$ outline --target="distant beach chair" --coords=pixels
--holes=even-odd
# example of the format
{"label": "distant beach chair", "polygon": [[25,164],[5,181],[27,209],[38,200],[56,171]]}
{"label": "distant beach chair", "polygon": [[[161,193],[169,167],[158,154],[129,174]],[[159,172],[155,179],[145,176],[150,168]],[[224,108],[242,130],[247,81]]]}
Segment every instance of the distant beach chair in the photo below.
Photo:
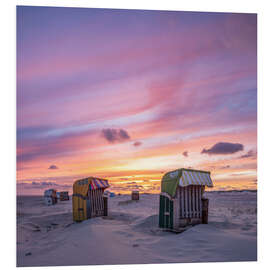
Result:
{"label": "distant beach chair", "polygon": [[107,190],[105,191],[104,192],[104,196],[111,197],[115,197],[115,193],[108,190]]}
{"label": "distant beach chair", "polygon": [[139,200],[139,191],[137,190],[133,190],[131,194],[131,199],[134,200]]}
{"label": "distant beach chair", "polygon": [[104,195],[104,190],[109,187],[108,180],[93,177],[89,177],[84,179],[78,180],[74,182],[73,187],[72,203],[73,207],[73,221],[82,221],[91,218],[101,216],[107,216],[108,212],[108,197]]}
{"label": "distant beach chair", "polygon": [[114,192],[110,192],[109,197],[115,197],[115,193]]}
{"label": "distant beach chair", "polygon": [[204,186],[213,187],[213,183],[210,177],[210,172],[197,170],[185,169],[182,168],[165,174],[162,179],[161,186],[160,200],[159,221],[159,227],[170,230],[176,231],[188,225],[192,225],[202,223],[208,223],[208,199],[202,197],[206,188]]}
{"label": "distant beach chair", "polygon": [[61,190],[60,195],[59,197],[60,201],[64,201],[69,200],[69,195],[68,191],[62,191]]}
{"label": "distant beach chair", "polygon": [[45,204],[49,206],[52,205],[56,204],[57,202],[57,193],[55,189],[47,189],[49,190],[45,190],[44,193],[44,200]]}

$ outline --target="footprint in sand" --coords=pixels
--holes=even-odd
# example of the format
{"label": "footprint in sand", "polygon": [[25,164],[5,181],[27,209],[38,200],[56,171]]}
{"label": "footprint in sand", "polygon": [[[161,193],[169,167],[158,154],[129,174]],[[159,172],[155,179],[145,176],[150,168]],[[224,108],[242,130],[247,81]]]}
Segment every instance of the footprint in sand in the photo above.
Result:
{"label": "footprint in sand", "polygon": [[122,231],[115,231],[116,233],[127,237],[131,237],[135,235],[133,234],[128,232]]}

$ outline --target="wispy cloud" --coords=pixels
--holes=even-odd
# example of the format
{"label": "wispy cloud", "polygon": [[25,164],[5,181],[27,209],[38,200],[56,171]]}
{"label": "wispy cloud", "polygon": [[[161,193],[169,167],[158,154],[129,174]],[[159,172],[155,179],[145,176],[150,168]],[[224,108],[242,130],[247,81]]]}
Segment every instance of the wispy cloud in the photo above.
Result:
{"label": "wispy cloud", "polygon": [[224,169],[228,169],[232,166],[228,165],[223,166],[220,167],[218,168],[223,170]]}
{"label": "wispy cloud", "polygon": [[240,157],[241,158],[246,158],[255,157],[257,154],[258,153],[252,150],[251,150],[249,151],[245,154]]}
{"label": "wispy cloud", "polygon": [[48,181],[46,182],[41,182],[34,181],[30,182],[18,182],[17,185],[18,187],[22,187],[28,189],[38,189],[55,188],[63,188],[68,189],[72,188],[72,185],[70,184],[60,184],[53,182]]}

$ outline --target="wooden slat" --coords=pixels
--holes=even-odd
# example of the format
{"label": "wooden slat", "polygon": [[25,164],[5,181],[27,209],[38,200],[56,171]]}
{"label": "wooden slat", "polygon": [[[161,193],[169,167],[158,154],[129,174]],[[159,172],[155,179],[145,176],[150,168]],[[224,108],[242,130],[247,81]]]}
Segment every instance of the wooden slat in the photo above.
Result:
{"label": "wooden slat", "polygon": [[202,215],[202,208],[201,193],[201,187],[199,187],[199,215],[200,219]]}
{"label": "wooden slat", "polygon": [[97,214],[99,217],[100,213],[100,202],[99,197],[100,199],[99,191],[101,190],[96,190],[97,196]]}
{"label": "wooden slat", "polygon": [[194,204],[194,194],[193,189],[194,191],[194,185],[192,185],[191,188],[191,217],[193,218],[195,213]]}
{"label": "wooden slat", "polygon": [[190,205],[191,207],[190,200],[190,188],[188,185],[187,189],[187,193],[188,197],[187,195],[188,199],[188,217],[190,217],[191,213]]}
{"label": "wooden slat", "polygon": [[190,188],[190,217],[193,217],[194,216],[193,201],[194,197],[193,199],[193,185],[191,185]]}
{"label": "wooden slat", "polygon": [[197,205],[196,200],[197,202],[196,194],[197,196],[196,191],[196,187],[195,185],[193,189],[194,197],[194,216],[196,219],[197,215]]}
{"label": "wooden slat", "polygon": [[96,196],[96,211],[97,209],[96,213],[98,214],[96,214],[98,217],[99,211],[99,203],[98,198],[99,198],[98,194],[98,190],[95,190]]}
{"label": "wooden slat", "polygon": [[199,186],[197,186],[197,194],[196,192],[197,196],[197,216],[199,219],[199,212],[200,214],[199,206],[200,208],[199,201]]}
{"label": "wooden slat", "polygon": [[168,199],[169,198],[165,197],[164,204],[164,220],[165,228],[169,227],[168,226],[167,221],[167,203]]}
{"label": "wooden slat", "polygon": [[199,186],[196,186],[196,193],[195,191],[196,195],[196,216],[198,219],[199,215],[199,196],[198,192]]}
{"label": "wooden slat", "polygon": [[193,189],[193,194],[194,198],[193,203],[194,211],[194,215],[195,219],[197,215],[196,204],[196,187],[194,184]]}
{"label": "wooden slat", "polygon": [[186,201],[186,196],[185,187],[183,187],[183,194],[184,208],[184,214],[183,218],[187,217],[186,216],[187,211],[186,204],[187,206]]}
{"label": "wooden slat", "polygon": [[184,187],[185,199],[185,217],[187,218],[189,213],[188,212],[188,198],[187,195],[188,197],[187,193],[188,195],[187,191],[187,187]]}
{"label": "wooden slat", "polygon": [[182,218],[186,217],[185,216],[185,208],[184,193],[184,189],[185,188],[181,187],[181,197],[182,211],[181,209],[182,213]]}
{"label": "wooden slat", "polygon": [[197,200],[196,197],[196,187],[195,185],[193,190],[194,196],[194,217],[197,217],[197,213],[196,200]]}
{"label": "wooden slat", "polygon": [[96,196],[97,202],[97,216],[99,216],[100,208],[99,195],[99,190],[96,190],[97,198]]}
{"label": "wooden slat", "polygon": [[104,212],[104,208],[102,195],[102,191],[101,188],[99,194],[100,208],[100,215],[102,216]]}
{"label": "wooden slat", "polygon": [[181,187],[178,187],[178,194],[177,192],[179,207],[179,218],[181,218],[182,209],[181,208]]}
{"label": "wooden slat", "polygon": [[93,217],[94,216],[93,213],[94,204],[93,199],[93,192],[94,191],[90,190],[90,194],[91,208],[91,216]]}
{"label": "wooden slat", "polygon": [[181,196],[180,191],[181,187],[178,187],[177,189],[177,193],[179,208],[179,218],[181,218]]}
{"label": "wooden slat", "polygon": [[95,194],[95,190],[93,190],[92,193],[93,207],[93,216],[97,215],[96,214],[95,212],[96,208],[96,199],[94,198],[96,198]]}
{"label": "wooden slat", "polygon": [[91,209],[92,215],[94,218],[94,212],[95,206],[94,197],[93,190],[91,190],[91,196],[92,208]]}
{"label": "wooden slat", "polygon": [[105,204],[104,206],[103,194],[103,190],[101,190],[101,195],[102,209],[102,210],[104,214]]}
{"label": "wooden slat", "polygon": [[82,220],[81,213],[81,211],[79,210],[81,207],[81,199],[82,198],[78,197],[78,219],[81,220]]}
{"label": "wooden slat", "polygon": [[97,216],[99,216],[100,207],[99,198],[99,190],[96,190],[96,194],[97,206]]}
{"label": "wooden slat", "polygon": [[199,186],[197,186],[196,189],[196,200],[197,214],[198,219],[199,217]]}
{"label": "wooden slat", "polygon": [[181,196],[180,194],[181,198],[180,197],[181,200],[181,218],[185,217],[184,216],[184,196],[183,189],[181,186],[180,191]]}
{"label": "wooden slat", "polygon": [[101,201],[102,197],[101,192],[102,191],[100,188],[99,193],[99,210],[100,208],[99,213],[100,217],[102,214],[102,209],[103,211],[102,206],[102,202]]}
{"label": "wooden slat", "polygon": [[185,187],[183,187],[183,191],[184,201],[184,219],[186,217],[187,213],[187,209],[186,196]]}
{"label": "wooden slat", "polygon": [[178,228],[179,226],[180,210],[180,198],[179,193],[180,188],[178,186],[176,192],[176,196],[173,200],[173,228]]}
{"label": "wooden slat", "polygon": [[108,214],[108,203],[107,205],[108,201],[108,197],[103,197],[104,207],[104,216],[107,216]]}
{"label": "wooden slat", "polygon": [[179,202],[179,218],[183,217],[182,216],[182,211],[181,196],[181,187],[178,187],[178,191],[177,195],[179,199],[178,204]]}
{"label": "wooden slat", "polygon": [[169,205],[168,210],[169,210],[168,213],[168,228],[170,228],[171,221],[170,208],[171,210],[170,200],[168,200],[168,207]]}
{"label": "wooden slat", "polygon": [[98,213],[98,190],[95,190],[95,194],[96,206],[96,216]]}
{"label": "wooden slat", "polygon": [[103,215],[102,199],[102,191],[100,188],[99,193],[99,197],[100,211],[100,216]]}
{"label": "wooden slat", "polygon": [[190,198],[189,194],[190,186],[185,187],[187,188],[187,202],[188,216],[186,217],[190,217]]}
{"label": "wooden slat", "polygon": [[195,201],[194,194],[194,184],[191,188],[191,194],[192,198],[191,202],[192,206],[192,217],[195,217],[195,209],[194,205]]}
{"label": "wooden slat", "polygon": [[96,211],[96,216],[98,216],[99,205],[98,204],[98,190],[95,190],[95,196],[96,206],[96,210],[95,213]]}
{"label": "wooden slat", "polygon": [[191,195],[191,186],[188,186],[188,191],[187,189],[188,195],[188,202],[189,214],[188,218],[189,216],[191,219],[192,214],[191,203],[191,198],[192,200]]}
{"label": "wooden slat", "polygon": [[181,193],[182,195],[181,191],[181,187],[178,188],[179,192],[179,216],[181,219],[182,215],[182,200]]}

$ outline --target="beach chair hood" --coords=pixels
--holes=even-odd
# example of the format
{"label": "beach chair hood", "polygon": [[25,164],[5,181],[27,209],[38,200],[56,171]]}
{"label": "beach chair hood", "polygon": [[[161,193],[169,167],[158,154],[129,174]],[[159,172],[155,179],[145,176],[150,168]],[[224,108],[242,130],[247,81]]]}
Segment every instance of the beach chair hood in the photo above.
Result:
{"label": "beach chair hood", "polygon": [[169,172],[164,175],[162,179],[161,186],[161,192],[164,192],[168,194],[173,197],[175,196],[175,193],[178,186],[182,186],[183,187],[191,185],[200,185],[204,186],[213,187],[213,183],[210,176],[210,172],[197,170],[185,169],[182,169],[184,168]]}
{"label": "beach chair hood", "polygon": [[79,194],[83,196],[86,196],[89,189],[91,190],[98,189],[104,189],[109,187],[108,180],[95,178],[94,177],[90,177],[85,179],[77,180],[73,185],[73,194]]}

